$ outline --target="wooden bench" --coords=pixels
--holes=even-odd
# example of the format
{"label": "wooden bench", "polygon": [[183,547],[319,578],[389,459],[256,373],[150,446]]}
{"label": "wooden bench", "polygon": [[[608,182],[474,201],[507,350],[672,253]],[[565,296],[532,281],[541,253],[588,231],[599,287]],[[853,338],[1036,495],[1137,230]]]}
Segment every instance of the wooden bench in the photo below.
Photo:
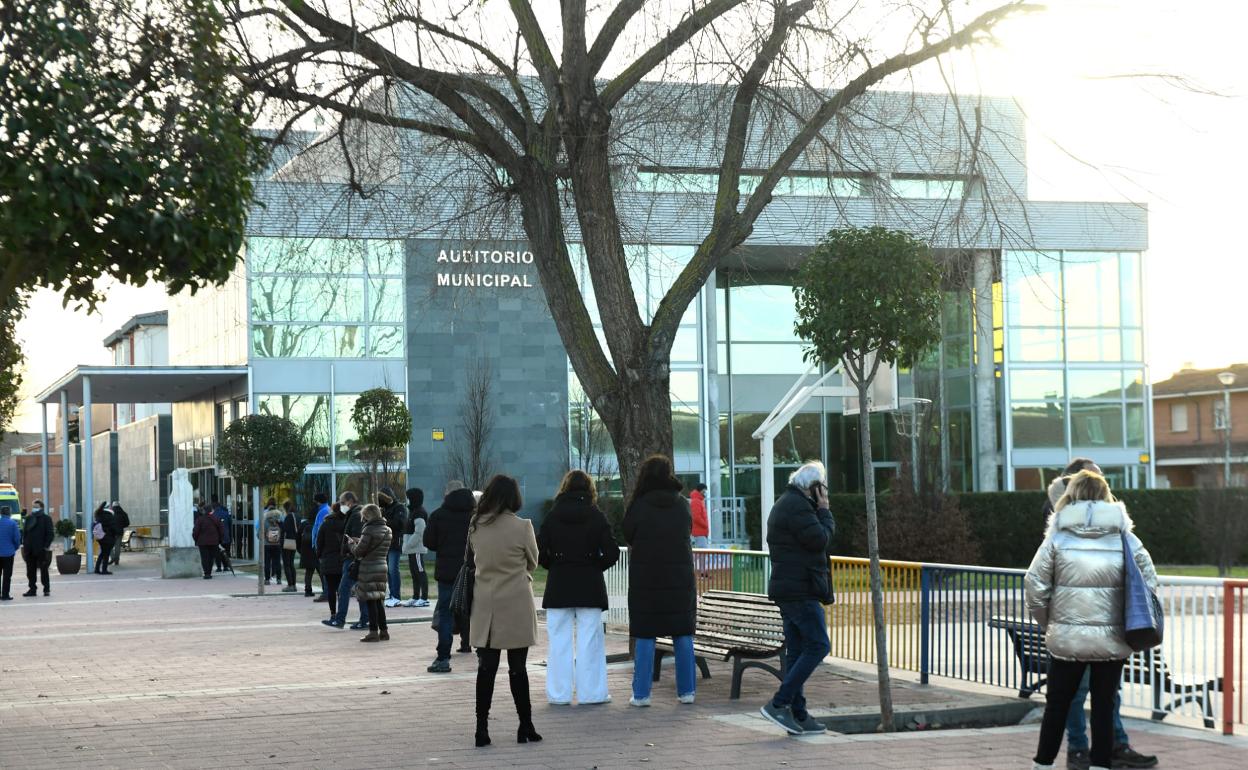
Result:
{"label": "wooden bench", "polygon": [[[1157,649],[1135,653],[1124,666],[1124,681],[1151,686],[1153,719],[1159,721],[1185,703],[1194,702],[1201,706],[1205,727],[1215,728],[1212,699],[1209,694],[1222,691],[1223,678],[1204,680],[1197,678],[1175,676],[1166,663],[1161,650]],[[1023,683],[1018,697],[1028,698],[1046,685],[1050,659],[1043,629],[1033,621],[1007,616],[994,616],[989,621],[988,626],[1006,631],[1023,672]],[[1172,700],[1164,704],[1165,699],[1172,696]]]}
{"label": "wooden bench", "polygon": [[[764,669],[782,680],[786,669],[783,624],[779,608],[764,595],[724,591],[708,591],[699,598],[694,639],[695,660],[704,678],[711,678],[706,658],[733,662],[730,699],[740,699],[741,676],[747,668]],[[674,652],[672,638],[658,638],[656,642],[653,679],[659,682],[663,655]],[[779,656],[779,667],[763,662]]]}

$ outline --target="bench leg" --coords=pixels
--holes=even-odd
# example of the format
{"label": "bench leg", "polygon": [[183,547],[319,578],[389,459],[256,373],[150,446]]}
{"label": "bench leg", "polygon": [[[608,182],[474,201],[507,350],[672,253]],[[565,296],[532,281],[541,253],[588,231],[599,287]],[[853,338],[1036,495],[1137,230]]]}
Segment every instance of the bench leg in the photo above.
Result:
{"label": "bench leg", "polygon": [[695,661],[702,675],[703,680],[711,678],[711,675],[708,664],[705,658],[701,656],[695,657]]}
{"label": "bench leg", "polygon": [[744,671],[743,660],[738,656],[733,656],[733,669],[730,692],[730,700],[736,700],[740,699],[741,680]]}

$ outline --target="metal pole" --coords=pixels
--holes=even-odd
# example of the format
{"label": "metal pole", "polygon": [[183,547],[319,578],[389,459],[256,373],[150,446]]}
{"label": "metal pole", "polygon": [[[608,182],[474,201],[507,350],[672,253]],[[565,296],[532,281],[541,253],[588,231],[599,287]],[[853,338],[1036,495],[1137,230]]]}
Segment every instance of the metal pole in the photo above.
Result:
{"label": "metal pole", "polygon": [[80,445],[82,453],[83,495],[83,517],[85,533],[86,569],[93,572],[94,552],[93,523],[89,517],[94,509],[92,430],[91,412],[92,408],[91,383],[90,375],[83,375],[83,392],[79,423],[80,433]]}
{"label": "metal pole", "polygon": [[[264,596],[264,575],[266,567],[264,545],[260,536],[260,529],[262,525],[260,517],[260,486],[252,486],[252,499],[253,535],[255,539],[255,547],[257,570],[257,586],[259,595]],[[248,410],[249,415],[259,414],[256,401],[252,368],[248,365],[247,384]]]}
{"label": "metal pole", "polygon": [[60,410],[62,445],[62,485],[61,518],[69,517],[71,521],[74,512],[70,500],[70,451],[68,437],[69,426],[68,413],[68,393],[63,389],[60,393]]}
{"label": "metal pole", "polygon": [[1232,428],[1230,406],[1230,397],[1229,386],[1224,386],[1224,417],[1225,439],[1224,480],[1224,487],[1228,489],[1231,485],[1231,463],[1232,441]]}
{"label": "metal pole", "polygon": [[41,495],[45,503],[45,511],[51,514],[49,487],[49,459],[47,417],[47,406],[44,402],[41,406],[41,470],[42,478]]}

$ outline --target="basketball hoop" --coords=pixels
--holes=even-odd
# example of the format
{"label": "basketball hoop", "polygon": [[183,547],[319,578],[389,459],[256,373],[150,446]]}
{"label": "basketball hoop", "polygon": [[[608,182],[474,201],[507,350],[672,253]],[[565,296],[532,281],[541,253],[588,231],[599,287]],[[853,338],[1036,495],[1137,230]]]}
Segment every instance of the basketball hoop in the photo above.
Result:
{"label": "basketball hoop", "polygon": [[902,398],[898,407],[893,413],[894,425],[898,435],[905,438],[914,438],[920,429],[932,403],[931,399],[915,398]]}

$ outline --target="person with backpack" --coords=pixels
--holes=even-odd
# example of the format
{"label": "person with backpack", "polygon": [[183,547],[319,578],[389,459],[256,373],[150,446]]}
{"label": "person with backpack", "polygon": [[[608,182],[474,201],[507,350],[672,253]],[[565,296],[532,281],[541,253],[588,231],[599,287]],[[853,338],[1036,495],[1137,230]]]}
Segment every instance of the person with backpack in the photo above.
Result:
{"label": "person with backpack", "polygon": [[116,537],[115,544],[111,556],[111,564],[119,566],[119,561],[125,532],[131,525],[131,521],[127,513],[118,501],[112,502],[112,510],[114,518]]}
{"label": "person with backpack", "polygon": [[1090,689],[1092,702],[1090,768],[1106,770],[1114,765],[1114,702],[1125,662],[1133,653],[1124,629],[1125,554],[1129,552],[1143,579],[1155,592],[1158,581],[1150,554],[1133,532],[1133,522],[1122,503],[1116,501],[1103,475],[1083,469],[1070,478],[1050,520],[1044,540],[1034,557],[1024,579],[1025,605],[1044,632],[1050,656],[1045,709],[1033,769],[1050,770],[1057,755],[1073,698],[1086,671],[1090,671]]}
{"label": "person with backpack", "polygon": [[282,548],[282,520],[285,512],[278,508],[275,498],[269,498],[265,506],[261,529],[261,538],[264,548],[264,585],[270,585],[273,579],[281,584]]}
{"label": "person with backpack", "polygon": [[94,515],[94,523],[92,531],[93,538],[99,545],[99,554],[93,571],[97,574],[113,574],[107,569],[112,551],[116,540],[115,529],[115,518],[104,502],[101,502]]}

